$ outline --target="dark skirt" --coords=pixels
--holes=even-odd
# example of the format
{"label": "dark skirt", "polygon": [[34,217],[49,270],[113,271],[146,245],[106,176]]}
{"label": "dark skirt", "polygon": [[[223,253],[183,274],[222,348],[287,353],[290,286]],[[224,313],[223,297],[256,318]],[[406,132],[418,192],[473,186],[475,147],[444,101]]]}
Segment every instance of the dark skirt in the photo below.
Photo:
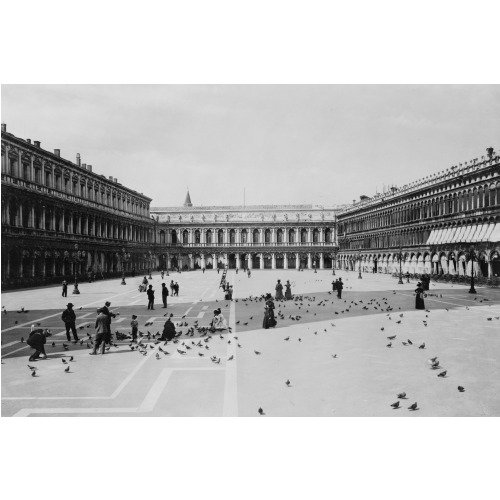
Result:
{"label": "dark skirt", "polygon": [[266,310],[264,317],[263,323],[263,327],[264,329],[268,329],[271,327],[275,327],[277,323],[274,316],[274,312],[271,308],[271,310]]}
{"label": "dark skirt", "polygon": [[422,294],[417,294],[416,297],[415,308],[418,309],[425,309],[425,306]]}

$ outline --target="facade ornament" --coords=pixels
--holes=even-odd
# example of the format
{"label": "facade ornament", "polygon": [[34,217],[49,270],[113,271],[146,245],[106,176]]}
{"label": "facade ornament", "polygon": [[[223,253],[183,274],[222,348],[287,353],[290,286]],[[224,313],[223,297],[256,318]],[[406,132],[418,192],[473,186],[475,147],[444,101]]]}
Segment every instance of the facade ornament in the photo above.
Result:
{"label": "facade ornament", "polygon": [[191,215],[190,219],[193,224],[194,221],[194,217],[195,216]]}

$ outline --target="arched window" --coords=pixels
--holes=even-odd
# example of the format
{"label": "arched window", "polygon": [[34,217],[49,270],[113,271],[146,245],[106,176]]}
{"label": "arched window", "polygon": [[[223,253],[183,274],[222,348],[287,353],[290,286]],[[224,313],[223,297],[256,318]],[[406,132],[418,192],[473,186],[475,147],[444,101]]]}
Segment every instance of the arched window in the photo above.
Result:
{"label": "arched window", "polygon": [[247,243],[248,241],[248,234],[246,229],[243,229],[241,232],[241,243]]}
{"label": "arched window", "polygon": [[211,230],[207,230],[206,235],[206,240],[207,244],[212,244],[212,232]]}
{"label": "arched window", "polygon": [[218,244],[223,244],[224,242],[224,232],[221,228],[218,232]]}
{"label": "arched window", "polygon": [[187,230],[184,230],[183,233],[183,244],[188,244],[189,240],[189,234]]}
{"label": "arched window", "polygon": [[277,234],[277,242],[279,243],[283,243],[283,233],[282,229],[278,229]]}
{"label": "arched window", "polygon": [[176,230],[172,230],[172,244],[177,244],[178,242],[177,234]]}
{"label": "arched window", "polygon": [[331,243],[332,241],[332,235],[330,227],[325,230],[325,242],[327,243]]}
{"label": "arched window", "polygon": [[259,243],[259,231],[258,229],[254,229],[253,234],[253,243]]}
{"label": "arched window", "polygon": [[316,227],[313,231],[313,241],[314,243],[318,243],[319,241],[319,232],[317,228]]}
{"label": "arched window", "polygon": [[229,235],[231,245],[232,243],[233,245],[236,241],[236,233],[234,229],[231,229]]}
{"label": "arched window", "polygon": [[166,243],[165,238],[165,233],[164,231],[160,231],[160,244],[164,244]]}
{"label": "arched window", "polygon": [[306,243],[307,241],[307,231],[304,227],[301,231],[301,243]]}
{"label": "arched window", "polygon": [[197,230],[195,232],[195,242],[196,244],[200,244],[200,232],[201,231]]}
{"label": "arched window", "polygon": [[293,229],[289,229],[288,233],[289,237],[289,243],[294,243],[295,241],[295,230]]}
{"label": "arched window", "polygon": [[265,242],[266,244],[270,244],[271,242],[271,233],[270,229],[266,229],[265,232]]}

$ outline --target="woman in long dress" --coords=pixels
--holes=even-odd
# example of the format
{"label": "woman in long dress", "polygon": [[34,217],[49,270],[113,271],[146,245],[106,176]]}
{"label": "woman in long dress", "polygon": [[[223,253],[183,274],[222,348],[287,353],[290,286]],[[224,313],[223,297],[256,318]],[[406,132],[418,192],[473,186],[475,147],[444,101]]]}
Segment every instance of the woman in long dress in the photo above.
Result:
{"label": "woman in long dress", "polygon": [[424,291],[421,283],[419,282],[417,285],[417,289],[415,290],[416,296],[415,308],[418,309],[425,309],[424,298]]}
{"label": "woman in long dress", "polygon": [[285,286],[286,290],[285,291],[285,300],[292,300],[291,286],[289,280],[287,280],[287,282]]}
{"label": "woman in long dress", "polygon": [[212,320],[212,324],[211,326],[213,330],[225,330],[228,328],[226,319],[224,317],[221,312],[221,309],[216,309],[218,310],[214,310],[214,316]]}
{"label": "woman in long dress", "polygon": [[265,298],[266,300],[265,310],[263,324],[263,329],[268,329],[271,327],[275,327],[277,323],[275,319],[274,312],[274,307],[275,309],[274,303],[272,297],[270,293],[268,293]]}
{"label": "woman in long dress", "polygon": [[278,300],[282,300],[284,299],[283,292],[283,286],[280,281],[279,279],[275,288],[276,292],[275,299]]}

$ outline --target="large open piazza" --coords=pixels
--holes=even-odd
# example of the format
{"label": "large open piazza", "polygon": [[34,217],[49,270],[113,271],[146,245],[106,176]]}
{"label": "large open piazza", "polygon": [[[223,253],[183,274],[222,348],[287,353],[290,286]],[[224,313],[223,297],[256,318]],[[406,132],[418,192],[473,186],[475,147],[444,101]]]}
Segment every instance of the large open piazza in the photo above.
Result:
{"label": "large open piazza", "polygon": [[[415,310],[415,281],[398,286],[397,279],[389,275],[365,273],[360,280],[357,272],[337,271],[335,278],[342,276],[345,286],[341,300],[332,291],[332,271],[254,270],[250,278],[243,272],[228,271],[227,279],[234,287],[234,301],[226,301],[219,285],[221,276],[217,271],[173,273],[163,279],[169,285],[171,278],[180,284],[179,297],[169,297],[166,310],[157,297],[154,311],[148,311],[146,294],[137,291],[142,277],[128,278],[125,287],[117,280],[80,283],[81,294],[62,297],[59,286],[2,293],[2,346],[2,416],[248,416],[252,417],[331,416],[427,417],[432,416],[500,416],[500,290],[478,287],[476,296],[468,293],[469,286],[433,283],[425,299],[426,310]],[[131,314],[137,314],[144,350],[132,349],[129,340],[116,341],[104,355],[90,356],[96,312],[108,299],[115,314],[111,331],[130,334]],[[277,327],[266,330],[262,328],[264,309],[263,293],[273,292],[277,279],[291,281],[294,301],[276,301]],[[48,359],[28,362],[32,350],[25,343],[32,325],[52,330],[46,348]],[[77,331],[82,343],[68,343],[60,314],[71,301],[77,314]],[[205,335],[194,327],[208,327],[215,308],[221,308],[231,330]],[[172,313],[179,335],[177,343],[158,342],[153,335],[162,331],[166,315]],[[151,282],[158,296],[162,280],[156,271]],[[440,368],[434,370],[429,360],[437,356]],[[398,400],[397,396],[405,391],[406,397]],[[390,406],[400,400],[399,409]],[[28,365],[36,367],[35,377]],[[417,402],[417,410],[408,409]]]}

